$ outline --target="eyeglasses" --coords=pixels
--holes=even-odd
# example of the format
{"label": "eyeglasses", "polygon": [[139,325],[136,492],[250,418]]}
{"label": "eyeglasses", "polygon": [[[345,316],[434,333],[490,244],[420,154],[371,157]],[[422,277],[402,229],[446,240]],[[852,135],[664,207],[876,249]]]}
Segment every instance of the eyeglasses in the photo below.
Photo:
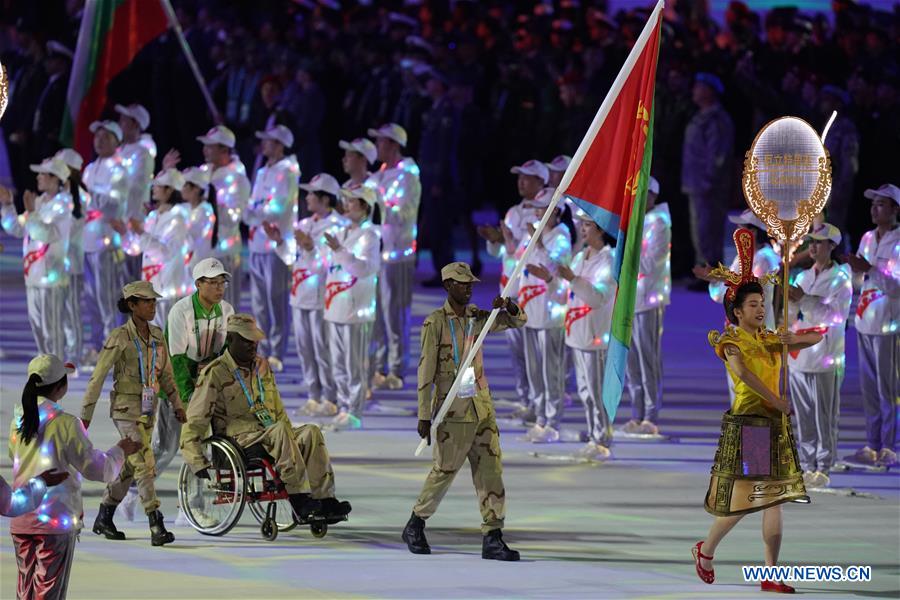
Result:
{"label": "eyeglasses", "polygon": [[228,287],[229,283],[227,280],[221,279],[214,280],[202,278],[199,281],[199,282],[212,287],[224,289]]}

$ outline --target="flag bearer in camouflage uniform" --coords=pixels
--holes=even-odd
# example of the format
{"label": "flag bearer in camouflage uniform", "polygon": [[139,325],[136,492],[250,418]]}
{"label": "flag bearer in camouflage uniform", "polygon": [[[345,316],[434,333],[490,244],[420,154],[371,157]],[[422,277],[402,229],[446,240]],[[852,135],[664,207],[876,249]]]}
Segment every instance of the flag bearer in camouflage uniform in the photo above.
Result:
{"label": "flag bearer in camouflage uniform", "polygon": [[[483,371],[483,357],[480,349],[464,376],[458,394],[438,429],[432,467],[402,535],[411,553],[430,554],[430,548],[424,534],[425,519],[434,514],[460,468],[468,457],[483,519],[483,558],[510,561],[519,560],[519,553],[506,546],[501,533],[505,512],[505,490],[502,479],[501,451],[497,426],[488,383]],[[430,314],[423,323],[421,342],[422,346],[418,369],[418,433],[430,442],[431,418],[437,413],[453,382],[460,364],[487,320],[489,313],[469,303],[472,293],[472,283],[478,281],[467,263],[455,262],[442,268],[441,277],[449,298],[442,307]],[[498,297],[493,302],[494,308],[502,308],[490,332],[522,327],[526,320],[525,314],[511,299]]]}
{"label": "flag bearer in camouflage uniform", "polygon": [[341,518],[351,511],[350,503],[337,501],[334,496],[334,476],[324,438],[318,426],[311,423],[294,428],[286,414],[271,370],[259,371],[256,362],[257,344],[265,337],[252,316],[240,313],[228,317],[225,351],[202,371],[188,406],[187,421],[182,431],[181,446],[184,459],[198,478],[209,478],[210,465],[201,448],[201,440],[206,437],[211,422],[213,434],[228,436],[244,449],[260,443],[271,457],[289,495],[289,501],[298,518],[306,520],[312,517]]}

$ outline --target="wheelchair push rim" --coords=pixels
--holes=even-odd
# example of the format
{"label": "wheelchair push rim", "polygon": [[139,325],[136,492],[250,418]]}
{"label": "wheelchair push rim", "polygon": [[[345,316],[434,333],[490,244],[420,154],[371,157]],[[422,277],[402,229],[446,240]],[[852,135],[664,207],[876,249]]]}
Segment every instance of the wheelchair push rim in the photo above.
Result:
{"label": "wheelchair push rim", "polygon": [[211,476],[209,480],[196,477],[188,466],[184,463],[179,474],[178,491],[179,504],[191,526],[203,535],[220,536],[231,530],[239,521],[243,511],[247,496],[247,482],[245,466],[239,453],[232,444],[224,440],[213,437],[203,441],[204,452],[212,465],[209,470]]}

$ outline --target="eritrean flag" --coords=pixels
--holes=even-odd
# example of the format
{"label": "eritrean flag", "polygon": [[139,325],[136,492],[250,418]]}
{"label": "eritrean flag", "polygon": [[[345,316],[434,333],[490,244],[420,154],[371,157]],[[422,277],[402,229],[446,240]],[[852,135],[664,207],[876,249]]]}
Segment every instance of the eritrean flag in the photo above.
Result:
{"label": "eritrean flag", "polygon": [[636,43],[603,102],[561,181],[559,189],[594,219],[601,228],[617,239],[614,268],[618,289],[613,310],[608,353],[602,392],[603,402],[611,421],[615,416],[623,390],[625,367],[630,343],[641,248],[643,223],[652,152],[653,104],[663,2],[659,0]]}
{"label": "eritrean flag", "polygon": [[84,8],[67,96],[67,105],[63,120],[61,137],[64,144],[69,144],[86,157],[92,155],[92,136],[89,130],[90,124],[101,117],[107,101],[107,86],[112,79],[126,68],[142,48],[165,31],[169,22],[161,0],[87,0]]}

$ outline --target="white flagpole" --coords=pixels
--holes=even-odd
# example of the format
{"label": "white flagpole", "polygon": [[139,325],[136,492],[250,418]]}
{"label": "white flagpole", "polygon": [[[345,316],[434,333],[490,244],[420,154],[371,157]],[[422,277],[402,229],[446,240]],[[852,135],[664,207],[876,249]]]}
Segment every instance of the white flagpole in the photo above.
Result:
{"label": "white flagpole", "polygon": [[[664,4],[664,0],[659,0],[595,116],[589,129],[579,146],[559,185],[553,195],[550,203],[529,241],[525,251],[517,263],[508,281],[500,295],[504,298],[508,297],[510,288],[521,274],[536,242],[540,237],[551,214],[558,204],[563,191],[568,187],[606,118],[652,33]],[[431,433],[432,439],[437,439],[437,429],[443,421],[458,391],[463,375],[474,359],[497,316],[499,309],[493,309],[480,333],[459,367],[454,381],[437,414],[432,418]],[[422,438],[415,452],[416,457],[420,455],[427,446],[427,440]]]}
{"label": "white flagpole", "polygon": [[203,95],[213,118],[215,124],[221,124],[223,120],[213,101],[203,76],[182,31],[180,24],[169,0],[160,0],[161,5],[169,21],[170,27],[174,33]]}

